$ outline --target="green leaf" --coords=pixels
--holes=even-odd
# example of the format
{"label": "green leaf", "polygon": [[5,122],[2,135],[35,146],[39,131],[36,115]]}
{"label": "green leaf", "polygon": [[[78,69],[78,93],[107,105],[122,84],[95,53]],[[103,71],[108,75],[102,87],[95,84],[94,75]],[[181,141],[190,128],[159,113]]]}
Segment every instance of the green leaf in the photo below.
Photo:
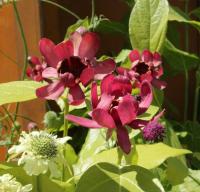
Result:
{"label": "green leaf", "polygon": [[163,56],[165,61],[170,67],[169,73],[170,75],[174,75],[178,73],[182,72],[186,69],[183,68],[185,68],[188,70],[196,67],[200,61],[199,57],[196,56],[196,55],[188,53],[177,48],[173,45],[170,41],[166,40],[164,45],[163,52]]}
{"label": "green leaf", "polygon": [[51,180],[47,175],[33,176],[28,176],[23,169],[23,168],[14,164],[10,164],[6,163],[0,166],[0,175],[2,175],[8,173],[14,176],[18,181],[24,185],[28,184],[32,184],[33,186],[33,191],[31,192],[58,192],[73,192],[75,191],[75,187],[73,184],[65,182],[63,182],[55,180]]}
{"label": "green leaf", "polygon": [[100,192],[104,191],[115,192],[119,191],[122,192],[159,192],[164,191],[161,184],[160,183],[152,174],[152,173],[145,169],[141,167],[135,166],[129,166],[122,168],[119,167],[108,163],[100,163],[93,166],[86,171],[78,182],[76,192]]}
{"label": "green leaf", "polygon": [[181,191],[188,192],[199,192],[200,190],[200,171],[198,170],[190,170],[189,172],[189,176],[184,179],[184,183],[181,184],[173,187],[172,190],[172,192],[183,192]]}
{"label": "green leaf", "polygon": [[135,5],[132,11],[129,22],[129,34],[131,43],[133,48],[139,49],[141,51],[145,49],[148,49],[152,51],[160,51],[164,42],[166,34],[167,29],[168,15],[169,10],[168,1],[166,0],[138,0]]}
{"label": "green leaf", "polygon": [[152,119],[156,114],[159,110],[160,108],[159,107],[154,105],[150,105],[150,106],[147,111],[143,114],[139,116],[138,115],[138,119],[147,120],[148,121]]}
{"label": "green leaf", "polygon": [[65,39],[68,39],[72,32],[73,33],[77,29],[82,26],[83,28],[84,26],[87,30],[89,27],[89,20],[87,16],[85,19],[78,20],[76,23],[68,27],[67,30],[65,37]]}
{"label": "green leaf", "polygon": [[[136,145],[137,157],[137,162],[133,162],[137,165],[148,169],[152,169],[159,166],[160,165],[166,160],[171,157],[175,157],[177,156],[186,154],[191,153],[189,150],[172,148],[162,143],[158,143],[156,144]],[[106,162],[111,163],[116,165],[121,164],[128,164],[127,160],[118,153],[118,148],[112,148],[114,149],[107,150],[92,156],[88,156],[87,159],[86,159],[79,164],[79,174],[84,172],[87,168],[96,163],[102,162]]]}
{"label": "green leaf", "polygon": [[128,49],[122,49],[115,59],[115,62],[118,63],[124,62],[128,57],[130,52],[132,51]]}
{"label": "green leaf", "polygon": [[193,20],[190,19],[188,15],[183,12],[182,10],[176,7],[170,7],[169,11],[169,15],[168,20],[171,21],[183,22],[184,23],[189,24],[194,27],[199,31],[200,31],[200,22]]}
{"label": "green leaf", "polygon": [[125,25],[119,22],[113,21],[111,21],[107,19],[102,19],[102,21],[101,19],[95,29],[96,32],[107,33],[111,33],[111,34],[115,33],[125,35],[123,36],[127,36],[128,31]]}
{"label": "green leaf", "polygon": [[199,7],[195,9],[190,12],[190,14],[194,15],[200,19],[200,7]]}
{"label": "green leaf", "polygon": [[103,148],[105,148],[106,141],[104,136],[103,135],[102,129],[90,129],[86,138],[86,140],[80,152],[78,157],[78,161],[74,168],[75,175],[79,175],[83,171],[82,169],[84,165],[88,161],[89,165],[91,161],[92,160],[90,160],[92,156],[93,156],[99,152]]}
{"label": "green leaf", "polygon": [[35,92],[37,88],[44,86],[44,84],[38,82],[32,81],[12,81],[14,82],[2,83],[0,85],[0,90],[1,94],[0,101],[0,105],[11,103],[20,102],[36,99],[37,98]]}
{"label": "green leaf", "polygon": [[188,176],[188,169],[179,159],[175,158],[171,158],[167,160],[167,168],[166,172],[168,181],[173,185],[177,185],[183,183],[184,179],[184,178]]}

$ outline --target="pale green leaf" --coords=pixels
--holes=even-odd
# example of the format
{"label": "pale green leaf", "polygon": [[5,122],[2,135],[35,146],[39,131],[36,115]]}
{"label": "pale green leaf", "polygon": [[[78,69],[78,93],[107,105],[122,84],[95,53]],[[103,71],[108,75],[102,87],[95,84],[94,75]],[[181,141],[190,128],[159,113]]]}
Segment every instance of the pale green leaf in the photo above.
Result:
{"label": "pale green leaf", "polygon": [[193,20],[190,19],[183,11],[176,7],[170,7],[169,11],[169,15],[168,20],[170,21],[174,21],[181,22],[192,25],[194,27],[198,30],[200,31],[200,22]]}
{"label": "pale green leaf", "polygon": [[76,192],[103,192],[101,191],[110,192],[163,192],[164,190],[162,186],[159,181],[155,178],[151,172],[141,167],[135,166],[129,166],[122,168],[118,166],[107,163],[100,163],[93,166],[86,171],[82,176],[77,185],[77,187]]}
{"label": "pale green leaf", "polygon": [[200,171],[198,170],[190,170],[189,172],[189,176],[184,179],[184,183],[181,184],[173,187],[172,190],[172,192],[199,192],[200,190]]}
{"label": "pale green leaf", "polygon": [[0,91],[1,95],[0,100],[0,105],[11,103],[20,102],[36,99],[37,98],[35,92],[37,88],[44,86],[44,84],[34,81],[12,81],[14,82],[2,83],[0,85]]}
{"label": "pale green leaf", "polygon": [[168,15],[169,10],[168,1],[166,0],[141,0],[137,1],[132,11],[129,22],[129,34],[131,43],[133,48],[138,49],[141,51],[145,49],[148,49],[152,51],[160,51],[164,42],[166,34],[167,29]]}

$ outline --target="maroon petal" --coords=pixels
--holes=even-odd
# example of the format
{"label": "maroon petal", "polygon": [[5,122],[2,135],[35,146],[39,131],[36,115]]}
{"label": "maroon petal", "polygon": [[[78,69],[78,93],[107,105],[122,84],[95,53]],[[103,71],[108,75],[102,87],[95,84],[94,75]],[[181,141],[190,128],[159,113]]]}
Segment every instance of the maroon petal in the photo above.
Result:
{"label": "maroon petal", "polygon": [[125,77],[128,73],[130,71],[126,68],[122,67],[117,67],[117,69],[116,70],[119,75],[125,75]]}
{"label": "maroon petal", "polygon": [[73,48],[73,44],[72,41],[68,40],[68,41],[63,42],[55,46],[54,49],[55,53],[56,53],[60,60],[68,59],[69,57],[73,56],[74,52]]}
{"label": "maroon petal", "polygon": [[48,85],[37,89],[36,92],[37,97],[42,98],[48,99],[51,100],[55,100],[59,98],[62,94],[64,92],[65,86],[63,82],[61,81],[57,81]]}
{"label": "maroon petal", "polygon": [[74,49],[74,56],[79,56],[79,50],[80,44],[82,40],[82,36],[79,32],[75,31],[70,37],[71,42],[72,41]]}
{"label": "maroon petal", "polygon": [[153,55],[153,63],[154,67],[159,67],[157,66],[161,65],[162,61],[160,54],[157,52],[156,51]]}
{"label": "maroon petal", "polygon": [[41,63],[38,57],[33,56],[29,56],[28,59],[29,63],[35,65],[41,65]]}
{"label": "maroon petal", "polygon": [[95,109],[98,103],[98,99],[97,88],[97,84],[95,81],[93,84],[92,82],[91,91],[91,100],[93,109]]}
{"label": "maroon petal", "polygon": [[61,74],[58,76],[62,79],[61,80],[66,87],[72,87],[76,85],[74,84],[76,84],[74,75],[71,73],[65,72],[67,73]]}
{"label": "maroon petal", "polygon": [[97,108],[106,110],[110,110],[109,109],[114,98],[114,97],[105,93],[104,92],[101,96],[100,102],[98,103]]}
{"label": "maroon petal", "polygon": [[153,79],[152,84],[153,86],[161,90],[165,89],[167,85],[168,84],[164,81],[159,80],[157,79]]}
{"label": "maroon petal", "polygon": [[133,67],[139,62],[141,58],[140,59],[140,54],[138,50],[134,50],[132,51],[131,51],[129,55],[130,61],[131,61],[133,66],[131,67]]}
{"label": "maroon petal", "polygon": [[120,75],[119,75],[114,78],[112,83],[110,82],[108,82],[108,86],[109,86],[111,90],[111,94],[116,96],[118,97],[123,96],[127,94],[132,92],[132,85],[128,77]]}
{"label": "maroon petal", "polygon": [[165,109],[164,109],[151,120],[153,121],[158,121],[161,116],[163,116],[163,115],[165,111]]}
{"label": "maroon petal", "polygon": [[117,129],[117,137],[118,143],[120,147],[126,154],[130,153],[131,149],[131,141],[130,143],[128,132],[126,128],[122,126],[118,126]]}
{"label": "maroon petal", "polygon": [[151,64],[152,60],[153,62],[153,57],[152,53],[148,50],[144,50],[142,54],[142,61],[148,64]]}
{"label": "maroon petal", "polygon": [[95,75],[94,70],[94,69],[89,67],[87,68],[85,68],[82,72],[80,76],[80,80],[85,87],[94,79],[94,73]]}
{"label": "maroon petal", "polygon": [[87,119],[85,118],[72,115],[66,115],[65,118],[68,119],[68,120],[80,125],[84,127],[95,128],[100,128],[103,127],[96,122],[97,121]]}
{"label": "maroon petal", "polygon": [[137,119],[133,121],[128,125],[131,127],[135,129],[140,129],[148,124],[149,121],[138,119]]}
{"label": "maroon petal", "polygon": [[116,128],[115,122],[114,121],[112,117],[108,112],[109,111],[107,111],[103,109],[96,109],[92,112],[92,116],[95,121],[102,126],[108,128],[112,129]]}
{"label": "maroon petal", "polygon": [[122,123],[122,125],[124,125],[130,123],[136,118],[138,110],[138,103],[133,96],[129,95],[127,95],[123,97],[118,106],[117,111],[119,115],[120,119]]}
{"label": "maroon petal", "polygon": [[90,32],[85,32],[87,33],[83,34],[79,49],[79,55],[81,58],[85,58],[92,59],[95,55],[97,52],[98,51],[100,42],[99,43],[99,38],[96,33]]}
{"label": "maroon petal", "polygon": [[101,94],[105,93],[110,94],[111,94],[111,86],[115,77],[113,76],[115,75],[109,74],[111,75],[107,75],[106,78],[105,76],[101,83]]}
{"label": "maroon petal", "polygon": [[143,83],[142,81],[141,87],[141,91],[140,95],[141,97],[141,101],[139,105],[139,111],[140,109],[139,114],[140,114],[144,113],[149,107],[153,99],[153,95],[151,85],[149,82],[145,81]]}
{"label": "maroon petal", "polygon": [[97,62],[95,66],[94,67],[95,75],[95,79],[101,80],[104,77],[108,74],[114,71],[116,66],[116,64],[113,59],[108,59],[106,60],[101,62]]}
{"label": "maroon petal", "polygon": [[40,51],[45,58],[48,65],[52,67],[56,68],[57,65],[59,61],[59,59],[55,52],[54,51],[55,44],[50,40],[45,38],[41,39],[39,43]]}
{"label": "maroon petal", "polygon": [[58,74],[56,69],[52,67],[49,67],[45,69],[44,70],[42,73],[42,77],[45,78],[49,79],[50,78],[58,78]]}
{"label": "maroon petal", "polygon": [[70,104],[73,105],[78,105],[82,103],[83,101],[84,103],[85,96],[79,85],[78,84],[74,86],[69,89],[68,99]]}

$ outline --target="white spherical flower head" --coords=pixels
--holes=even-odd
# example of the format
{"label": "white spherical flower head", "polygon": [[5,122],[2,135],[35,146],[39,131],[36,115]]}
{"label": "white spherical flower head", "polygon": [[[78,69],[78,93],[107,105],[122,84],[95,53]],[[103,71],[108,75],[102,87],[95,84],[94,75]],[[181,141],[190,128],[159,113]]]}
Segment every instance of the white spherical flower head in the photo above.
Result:
{"label": "white spherical flower head", "polygon": [[18,165],[22,165],[23,163],[25,171],[29,175],[35,175],[44,174],[49,170],[50,170],[51,176],[57,178],[61,177],[61,170],[64,163],[64,154],[63,156],[64,145],[67,141],[71,139],[70,137],[59,138],[44,131],[34,131],[28,134],[24,132],[22,132],[22,134],[19,140],[19,145],[12,146],[9,150],[9,154],[22,154],[18,161]]}
{"label": "white spherical flower head", "polygon": [[3,174],[5,175],[0,176],[0,191],[3,192],[28,192],[32,190],[32,185],[30,184],[23,186],[22,185],[22,184],[17,181],[12,175],[8,174]]}

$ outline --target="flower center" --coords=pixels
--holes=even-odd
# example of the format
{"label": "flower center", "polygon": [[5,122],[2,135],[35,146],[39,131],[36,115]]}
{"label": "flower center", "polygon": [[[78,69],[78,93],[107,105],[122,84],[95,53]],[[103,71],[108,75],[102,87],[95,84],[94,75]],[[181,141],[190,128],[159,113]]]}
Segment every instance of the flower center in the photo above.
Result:
{"label": "flower center", "polygon": [[31,144],[31,148],[32,152],[36,155],[42,156],[42,158],[46,158],[50,159],[56,157],[58,151],[57,146],[54,140],[54,139],[47,135],[40,135],[38,136],[34,136],[32,139]]}
{"label": "flower center", "polygon": [[141,75],[146,73],[149,69],[149,66],[147,65],[143,62],[141,63],[139,63],[136,67],[136,72]]}

